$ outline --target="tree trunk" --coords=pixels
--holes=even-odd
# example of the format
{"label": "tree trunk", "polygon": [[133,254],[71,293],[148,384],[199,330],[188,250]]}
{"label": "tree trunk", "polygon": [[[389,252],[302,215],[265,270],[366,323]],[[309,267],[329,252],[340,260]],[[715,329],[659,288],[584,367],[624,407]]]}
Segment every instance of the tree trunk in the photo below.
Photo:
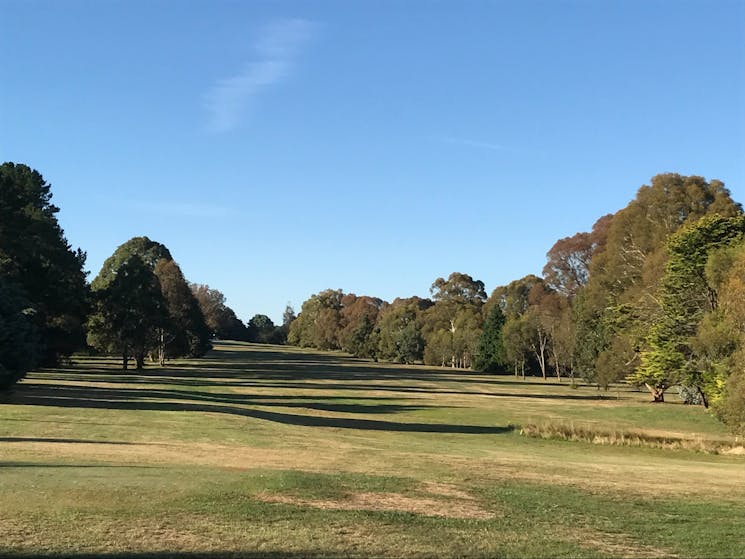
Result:
{"label": "tree trunk", "polygon": [[665,388],[658,387],[652,386],[646,382],[645,385],[652,395],[654,403],[664,403],[664,394]]}
{"label": "tree trunk", "polygon": [[697,386],[697,390],[700,396],[703,407],[708,409],[708,401],[704,393],[701,389],[701,388]]}
{"label": "tree trunk", "polygon": [[165,331],[161,329],[160,335],[159,354],[159,363],[162,368],[165,363]]}
{"label": "tree trunk", "polygon": [[141,371],[144,367],[144,361],[145,357],[144,352],[138,351],[135,353],[136,369]]}
{"label": "tree trunk", "polygon": [[128,353],[125,348],[122,353],[122,370],[126,371],[128,368]]}
{"label": "tree trunk", "polygon": [[534,353],[536,357],[539,364],[544,382],[546,379],[546,350],[547,340],[544,334],[538,329],[538,346],[536,347],[535,343],[531,344]]}
{"label": "tree trunk", "polygon": [[552,344],[552,350],[555,366],[557,378],[558,382],[561,382],[561,369],[557,353],[555,348],[555,344]]}

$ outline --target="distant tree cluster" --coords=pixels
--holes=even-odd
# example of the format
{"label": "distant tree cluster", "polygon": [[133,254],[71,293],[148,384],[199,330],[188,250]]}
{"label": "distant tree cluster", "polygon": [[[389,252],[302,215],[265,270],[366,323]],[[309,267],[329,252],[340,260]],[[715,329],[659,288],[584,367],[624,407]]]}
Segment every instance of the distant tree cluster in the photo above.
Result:
{"label": "distant tree cluster", "polygon": [[436,280],[431,287],[431,299],[407,298],[388,303],[377,298],[327,290],[310,297],[289,327],[288,342],[299,346],[342,350],[361,357],[398,362],[469,368],[498,373],[579,378],[606,388],[619,380],[646,387],[655,401],[664,401],[665,390],[675,385],[688,401],[709,406],[736,431],[745,432],[745,216],[721,181],[664,173],[653,178],[623,210],[601,217],[590,230],[557,241],[548,252],[542,277],[530,275],[497,288],[486,299],[483,283],[459,272]]}
{"label": "distant tree cluster", "polygon": [[[431,287],[432,299],[411,298],[397,299],[390,304],[378,298],[344,293],[340,290],[327,290],[313,296],[303,304],[300,314],[290,325],[288,339],[291,344],[322,349],[338,349],[363,357],[410,364],[418,362],[451,367],[472,367],[478,356],[483,362],[485,353],[479,351],[483,330],[483,310],[486,299],[483,283],[466,274],[452,273],[448,279],[438,278]],[[493,364],[484,362],[486,368]]]}

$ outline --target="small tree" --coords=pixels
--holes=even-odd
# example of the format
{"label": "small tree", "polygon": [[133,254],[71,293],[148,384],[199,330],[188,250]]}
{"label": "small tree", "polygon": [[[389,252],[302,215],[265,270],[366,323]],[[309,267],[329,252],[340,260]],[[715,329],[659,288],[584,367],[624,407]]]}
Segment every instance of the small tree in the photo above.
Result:
{"label": "small tree", "polygon": [[484,328],[479,343],[475,364],[477,370],[493,373],[498,372],[503,372],[508,363],[507,362],[506,350],[503,338],[503,330],[505,325],[506,319],[501,309],[498,305],[493,305],[484,324]]}
{"label": "small tree", "polygon": [[531,352],[532,329],[524,317],[516,317],[507,321],[503,329],[503,337],[505,348],[505,355],[507,362],[513,366],[514,373],[516,377],[520,374],[525,378],[525,371]]}
{"label": "small tree", "polygon": [[247,325],[248,341],[259,343],[273,343],[276,328],[273,322],[268,316],[261,314],[257,314],[250,319]]}
{"label": "small tree", "polygon": [[154,273],[158,280],[167,310],[167,320],[158,330],[158,356],[160,364],[164,364],[166,357],[187,355],[193,357],[202,356],[211,346],[209,339],[209,331],[202,313],[196,300],[178,265],[172,260],[162,258],[155,263]]}

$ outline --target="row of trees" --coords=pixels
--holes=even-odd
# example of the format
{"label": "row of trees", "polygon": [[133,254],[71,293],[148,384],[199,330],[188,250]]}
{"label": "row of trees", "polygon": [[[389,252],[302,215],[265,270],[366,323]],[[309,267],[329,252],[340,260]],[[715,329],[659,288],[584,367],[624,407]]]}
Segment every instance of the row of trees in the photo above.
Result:
{"label": "row of trees", "polygon": [[[284,341],[290,323],[276,328],[266,316],[258,315],[246,326],[227,305],[223,294],[205,285],[189,284],[166,246],[144,237],[136,237],[121,245],[104,263],[98,276],[88,286],[84,269],[85,253],[70,246],[56,218],[59,209],[51,203],[51,187],[38,172],[23,164],[5,163],[0,168],[0,389],[10,386],[30,370],[38,366],[59,364],[75,351],[87,348],[120,356],[125,370],[131,357],[137,368],[143,367],[147,356],[163,364],[167,358],[179,356],[201,356],[211,347],[210,339],[214,337],[275,343]],[[288,309],[287,321],[291,321],[295,315]]]}
{"label": "row of trees", "polygon": [[603,387],[620,380],[647,387],[655,401],[663,401],[667,388],[679,385],[688,400],[712,407],[720,417],[742,430],[745,423],[745,216],[722,182],[671,174],[657,175],[623,210],[600,218],[592,229],[555,242],[541,276],[530,275],[495,289],[487,299],[483,283],[457,271],[432,283],[431,298],[412,297],[391,302],[330,289],[309,297],[297,318],[288,306],[281,327],[262,314],[243,324],[226,304],[223,294],[207,286],[188,283],[166,247],[143,236],[132,239],[116,249],[89,287],[83,269],[86,254],[70,246],[56,218],[50,187],[39,173],[24,165],[6,163],[0,166],[0,386],[10,385],[35,366],[56,364],[87,344],[97,350],[120,355],[125,368],[131,356],[141,368],[147,355],[162,362],[172,356],[204,354],[212,337],[274,343],[285,342],[323,349],[340,349],[362,357],[391,361],[558,377],[582,377]]}
{"label": "row of trees", "polygon": [[289,330],[289,342],[300,346],[343,350],[362,357],[405,363],[418,363],[529,375],[581,378],[607,388],[610,383],[624,381],[648,388],[655,401],[663,401],[666,389],[677,385],[688,400],[710,406],[735,429],[745,429],[745,229],[743,211],[720,181],[664,173],[640,188],[634,200],[617,213],[601,217],[590,230],[557,241],[548,252],[541,278],[532,274],[497,288],[486,298],[483,283],[463,273],[453,273],[446,279],[438,278],[431,287],[431,299],[397,299],[390,304],[377,298],[328,290],[309,297]]}
{"label": "row of trees", "polygon": [[391,305],[378,298],[345,294],[340,290],[327,290],[313,296],[304,303],[298,317],[290,325],[288,341],[292,344],[323,349],[340,349],[358,356],[404,363],[424,362],[430,364],[457,367],[471,367],[479,353],[478,347],[482,332],[482,313],[486,297],[483,283],[465,274],[453,273],[447,280],[440,278],[432,285],[432,299],[418,298],[396,299]]}

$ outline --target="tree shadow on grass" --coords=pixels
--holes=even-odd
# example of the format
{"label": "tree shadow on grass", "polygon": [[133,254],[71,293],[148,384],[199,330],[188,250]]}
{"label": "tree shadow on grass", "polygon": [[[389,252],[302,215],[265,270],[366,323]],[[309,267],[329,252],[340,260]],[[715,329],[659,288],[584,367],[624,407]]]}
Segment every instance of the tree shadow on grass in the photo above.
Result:
{"label": "tree shadow on grass", "polygon": [[[444,409],[448,406],[420,404],[416,399],[444,395],[582,400],[596,398],[577,394],[518,392],[471,390],[463,383],[480,384],[493,380],[487,375],[464,371],[376,364],[351,357],[247,344],[231,343],[222,345],[194,364],[181,362],[177,367],[155,368],[125,373],[115,369],[115,360],[92,359],[90,368],[81,361],[75,368],[42,370],[34,373],[11,394],[3,397],[0,402],[37,406],[160,411],[187,411],[225,414],[264,420],[288,425],[366,430],[432,433],[494,434],[509,432],[512,427],[431,423],[418,423],[354,417],[348,415],[392,415],[430,409]],[[293,413],[293,409],[346,414],[346,417],[332,417],[313,414]],[[270,393],[274,389],[303,391],[302,395]],[[243,394],[222,389],[237,389],[255,393]]]}
{"label": "tree shadow on grass", "polygon": [[33,552],[29,553],[14,553],[2,554],[3,557],[19,559],[42,558],[47,557],[57,559],[322,559],[340,559],[350,557],[349,553],[310,549],[296,552],[278,551],[260,551],[256,550],[205,552],[164,552],[160,551],[154,552],[125,552],[83,553],[58,553],[54,552],[44,553]]}
{"label": "tree shadow on grass", "polygon": [[0,443],[26,443],[30,442],[35,443],[66,443],[89,444],[100,444],[125,445],[140,444],[135,442],[123,441],[100,440],[88,439],[58,438],[44,437],[0,437]]}
{"label": "tree shadow on grass", "polygon": [[[58,369],[36,372],[29,376],[29,380],[99,383],[132,385],[136,384],[162,386],[167,385],[203,388],[237,388],[354,391],[429,395],[434,394],[468,396],[527,398],[540,399],[587,401],[607,399],[607,395],[594,391],[590,394],[504,391],[497,388],[501,385],[518,383],[471,379],[467,381],[433,376],[381,374],[372,366],[359,371],[344,369],[344,374],[317,370],[312,376],[290,370],[274,373],[261,369],[249,370],[225,375],[222,370],[208,368],[192,370],[186,370],[173,368],[152,370],[130,375],[109,369],[90,371],[63,371]],[[449,382],[460,383],[496,385],[494,389],[488,392],[448,387]],[[339,396],[340,399],[361,399],[365,396]],[[554,388],[568,388],[554,383],[545,383]],[[527,387],[540,386],[544,383],[530,383]],[[428,386],[416,386],[418,382]],[[317,399],[328,399],[326,395]]]}
{"label": "tree shadow on grass", "polygon": [[[488,426],[430,423],[415,423],[365,419],[308,415],[271,411],[216,402],[171,401],[164,399],[152,399],[159,397],[148,390],[64,386],[43,390],[32,387],[11,397],[13,404],[100,409],[163,411],[183,411],[226,414],[269,421],[287,425],[380,431],[435,433],[482,434],[498,434],[513,431],[511,426]],[[366,413],[381,413],[380,406],[362,406],[349,404],[344,411],[359,412],[361,408],[372,408]],[[421,408],[411,406],[387,405],[382,411],[393,413]],[[286,407],[286,403],[255,402],[254,405]],[[243,404],[252,404],[251,400],[247,397]],[[185,391],[182,397],[187,398],[190,393]]]}
{"label": "tree shadow on grass", "polygon": [[0,462],[0,468],[48,468],[52,469],[59,468],[84,468],[88,469],[99,468],[112,469],[110,468],[125,469],[159,469],[162,467],[156,466],[142,465],[126,464],[122,465],[114,464],[71,464],[49,463],[14,462]]}

